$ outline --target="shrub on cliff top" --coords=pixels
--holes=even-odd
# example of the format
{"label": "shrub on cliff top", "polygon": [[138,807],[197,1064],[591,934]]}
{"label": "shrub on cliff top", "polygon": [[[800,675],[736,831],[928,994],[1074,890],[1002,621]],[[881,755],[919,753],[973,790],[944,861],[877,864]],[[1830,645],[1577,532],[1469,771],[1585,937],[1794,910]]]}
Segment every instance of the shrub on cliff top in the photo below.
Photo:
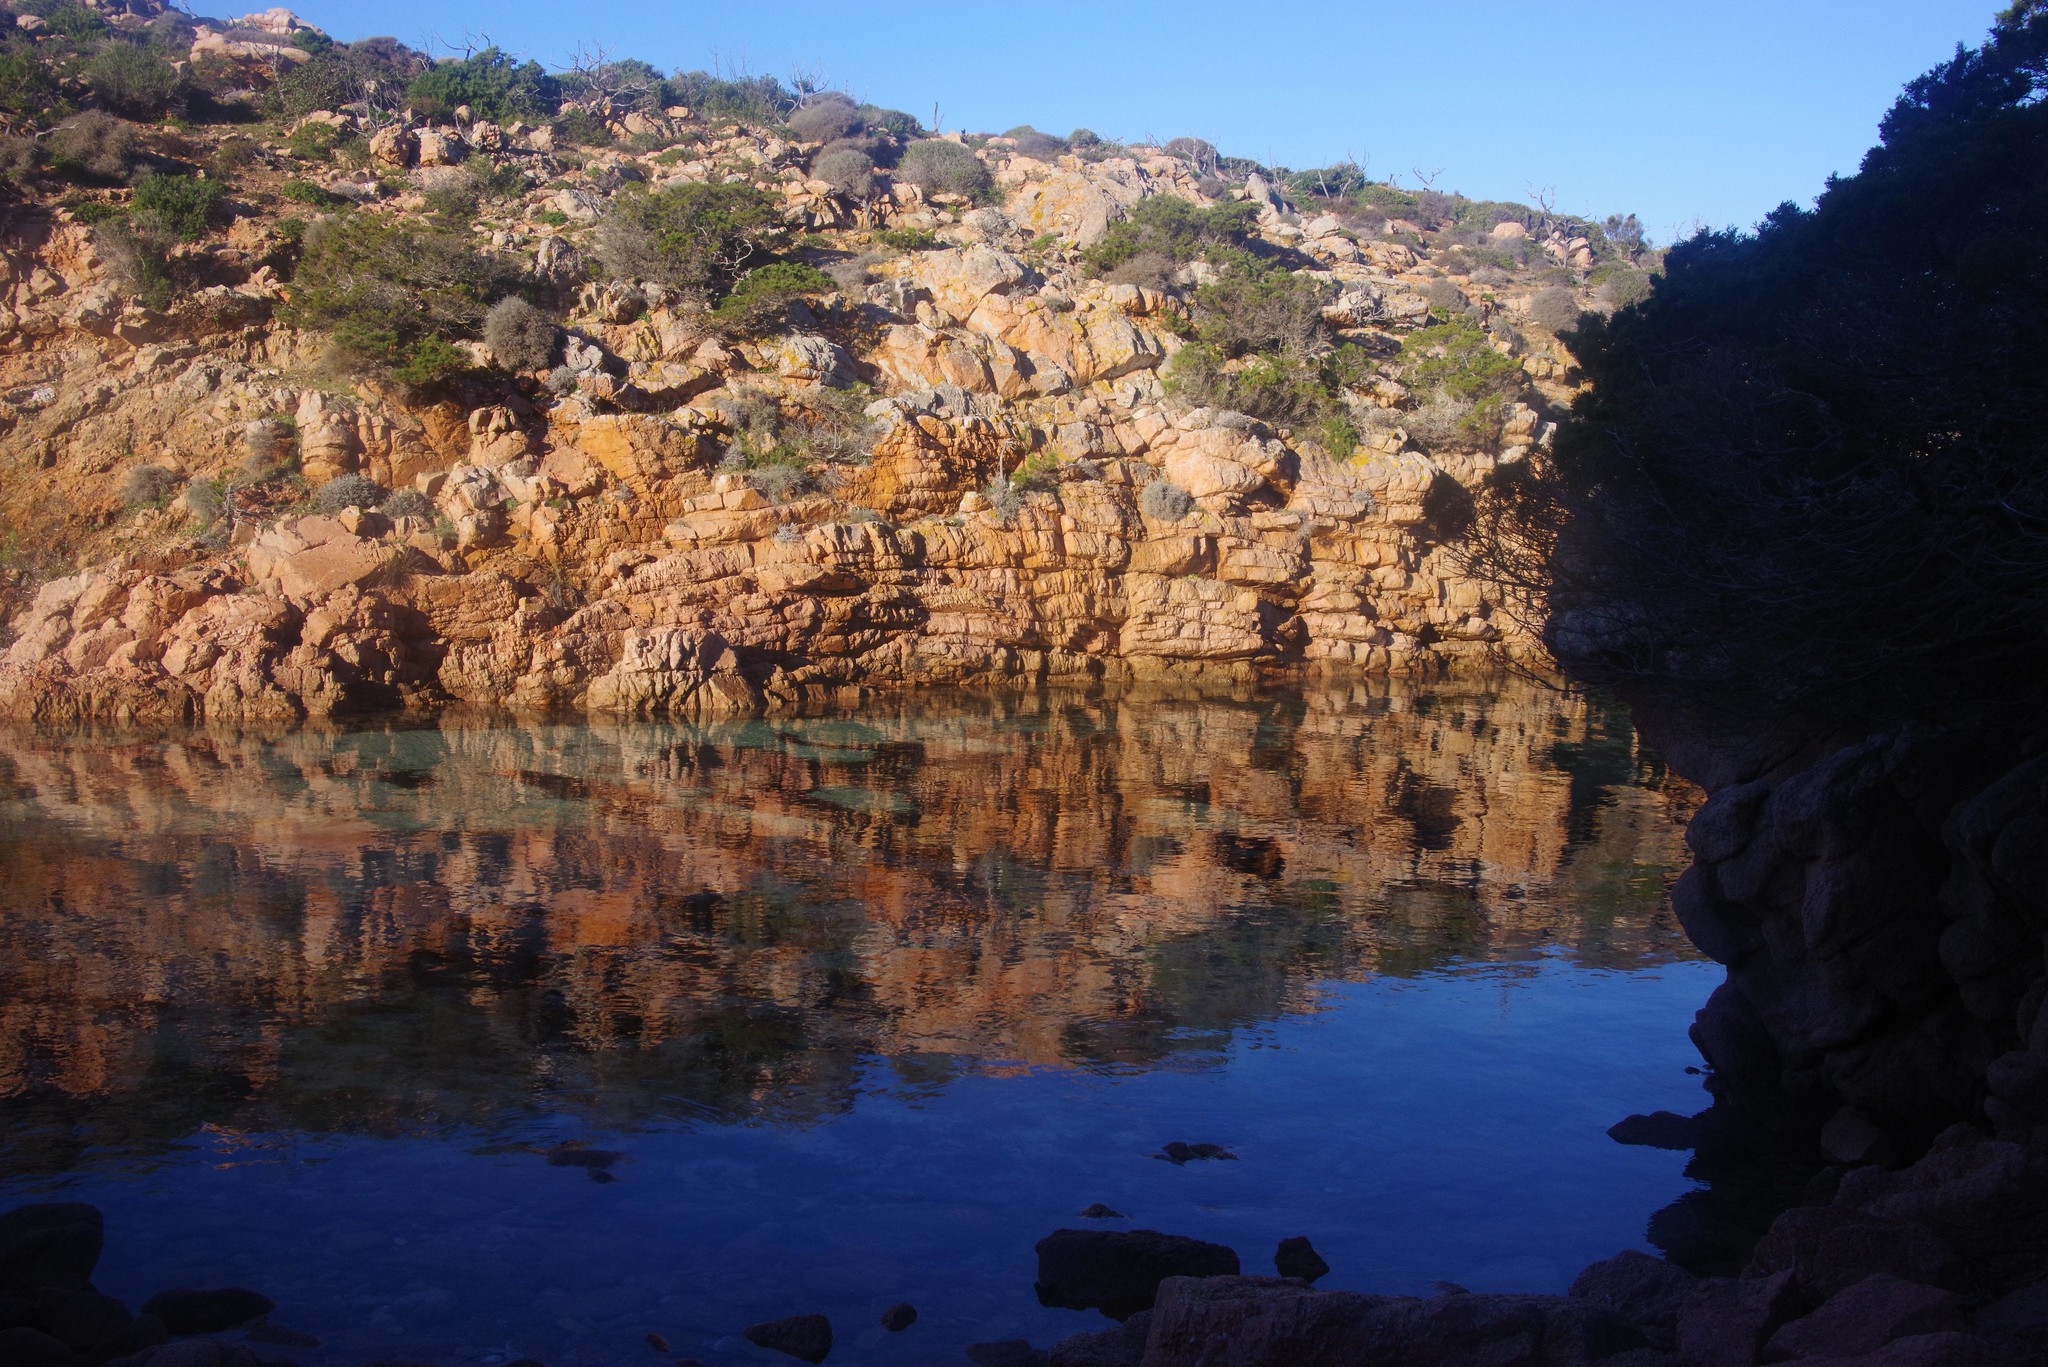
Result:
{"label": "shrub on cliff top", "polygon": [[476,118],[501,123],[517,120],[538,121],[552,117],[562,101],[559,82],[532,60],[520,63],[493,46],[462,60],[443,63],[413,79],[407,99],[424,114],[446,117],[458,106],[468,105]]}
{"label": "shrub on cliff top", "polygon": [[1197,289],[1193,298],[1197,336],[1229,358],[1270,351],[1304,353],[1316,349],[1322,337],[1322,309],[1334,290],[1326,280],[1277,268],[1244,253],[1230,253],[1223,258],[1223,267],[1214,281]]}
{"label": "shrub on cliff top", "polygon": [[942,193],[957,195],[979,203],[992,193],[993,183],[988,169],[973,151],[961,144],[941,139],[914,142],[905,152],[897,170],[898,178],[915,185],[927,194]]}
{"label": "shrub on cliff top", "polygon": [[425,383],[460,368],[466,359],[452,340],[479,336],[489,300],[511,294],[522,282],[511,263],[476,251],[469,235],[361,213],[322,220],[309,231],[285,317],[294,324],[326,330],[346,356],[385,369],[408,383]]}
{"label": "shrub on cliff top", "polygon": [[598,233],[597,257],[612,277],[630,282],[659,281],[712,303],[749,267],[765,261],[782,227],[777,201],[751,185],[690,183],[650,191],[629,191],[617,200]]}
{"label": "shrub on cliff top", "polygon": [[789,115],[786,126],[792,137],[802,142],[825,143],[849,136],[862,126],[862,120],[852,100],[836,93],[810,97]]}

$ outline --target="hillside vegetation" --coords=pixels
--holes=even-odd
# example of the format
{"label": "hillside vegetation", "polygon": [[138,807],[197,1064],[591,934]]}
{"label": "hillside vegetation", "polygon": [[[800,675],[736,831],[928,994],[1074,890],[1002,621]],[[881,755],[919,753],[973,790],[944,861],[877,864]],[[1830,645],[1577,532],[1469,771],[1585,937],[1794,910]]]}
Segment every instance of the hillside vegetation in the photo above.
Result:
{"label": "hillside vegetation", "polygon": [[[1480,480],[1542,448],[1579,379],[1566,342],[1582,324],[1648,297],[1661,262],[1635,224],[1370,182],[1355,165],[1294,171],[1233,158],[1196,139],[1126,146],[1089,133],[935,134],[912,116],[826,90],[606,58],[556,72],[492,49],[438,62],[386,38],[340,43],[281,12],[202,21],[147,1],[15,0],[0,38],[7,293],[0,301],[6,583],[13,666],[85,679],[105,670],[51,581],[202,574],[306,611],[340,588],[396,604],[416,649],[357,700],[449,692],[447,623],[419,606],[412,578],[487,576],[554,623],[624,601],[632,567],[695,553],[690,583],[727,579],[779,605],[717,627],[745,677],[997,676],[1100,669],[1104,660],[1422,667],[1528,640],[1502,599],[1462,577],[1456,560]],[[132,636],[148,693],[190,712],[221,680],[158,671],[175,620]],[[587,703],[589,668],[617,671],[618,624],[606,648],[533,696]],[[339,539],[353,565],[293,581],[290,563]],[[267,660],[236,685],[308,706]],[[793,627],[796,600],[832,600],[848,620]],[[824,574],[771,588],[757,570],[795,557]],[[704,614],[671,601],[627,614],[669,626]],[[931,596],[963,574],[976,581],[963,607]],[[1040,572],[1084,568],[1101,582],[1058,584]]]}

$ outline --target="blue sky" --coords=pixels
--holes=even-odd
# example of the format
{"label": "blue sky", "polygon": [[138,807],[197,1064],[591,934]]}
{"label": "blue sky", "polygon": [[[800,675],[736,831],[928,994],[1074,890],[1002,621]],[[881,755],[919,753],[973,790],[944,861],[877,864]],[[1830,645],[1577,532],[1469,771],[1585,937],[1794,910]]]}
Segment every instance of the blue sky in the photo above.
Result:
{"label": "blue sky", "polygon": [[1476,0],[1307,0],[1275,5],[1062,0],[1010,4],[696,3],[692,0],[299,0],[298,13],[343,39],[384,33],[441,51],[481,37],[555,67],[586,42],[670,68],[742,63],[755,73],[813,72],[865,99],[929,117],[936,102],[946,127],[998,131],[1023,122],[1062,134],[1079,125],[1122,139],[1204,136],[1228,153],[1302,168],[1351,156],[1407,186],[1436,171],[1435,186],[1485,198],[1528,199],[1531,187],[1554,187],[1558,209],[1586,214],[1637,211],[1659,242],[1702,224],[1748,226],[1782,200],[1810,201],[1830,173],[1852,171],[1902,84],[1986,32],[2002,0],[1713,0],[1675,4],[1582,0],[1566,5]]}

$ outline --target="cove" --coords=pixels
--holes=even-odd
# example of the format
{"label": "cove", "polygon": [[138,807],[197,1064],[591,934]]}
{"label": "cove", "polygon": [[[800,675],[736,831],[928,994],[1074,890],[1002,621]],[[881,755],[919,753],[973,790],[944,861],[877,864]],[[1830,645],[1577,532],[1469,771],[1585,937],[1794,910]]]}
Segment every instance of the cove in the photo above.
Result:
{"label": "cove", "polygon": [[[1277,690],[893,694],[848,712],[699,724],[534,724],[458,716],[327,729],[11,733],[0,777],[0,1201],[89,1200],[108,1214],[100,1288],[135,1304],[166,1285],[252,1285],[279,1302],[272,1320],[325,1341],[289,1355],[314,1367],[395,1356],[448,1363],[774,1362],[737,1332],[761,1319],[820,1310],[835,1321],[834,1362],[958,1362],[965,1343],[1021,1337],[1043,1344],[1103,1321],[1036,1303],[1032,1243],[1057,1227],[1154,1228],[1230,1244],[1258,1274],[1283,1236],[1308,1235],[1334,1268],[1320,1286],[1424,1294],[1439,1280],[1482,1290],[1561,1291],[1582,1264],[1644,1241],[1648,1216],[1690,1190],[1682,1154],[1615,1145],[1604,1130],[1626,1114],[1704,1104],[1684,1030],[1722,972],[1688,947],[1664,904],[1692,795],[1636,744],[1624,713],[1585,694],[1506,680]],[[1219,1144],[1235,1157],[1175,1164],[1155,1156],[1169,1140]],[[894,1301],[918,1305],[917,1325],[891,1336],[875,1320]],[[1093,1201],[1126,1218],[1082,1219]]]}

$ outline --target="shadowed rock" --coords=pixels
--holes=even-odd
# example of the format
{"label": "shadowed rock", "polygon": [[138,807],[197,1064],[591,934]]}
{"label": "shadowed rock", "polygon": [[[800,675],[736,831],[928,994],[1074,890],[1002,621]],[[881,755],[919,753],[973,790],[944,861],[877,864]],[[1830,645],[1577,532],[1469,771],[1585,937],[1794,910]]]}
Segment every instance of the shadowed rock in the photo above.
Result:
{"label": "shadowed rock", "polygon": [[813,1364],[820,1363],[829,1355],[834,1340],[828,1316],[813,1313],[753,1325],[743,1331],[745,1338],[758,1346],[774,1350]]}
{"label": "shadowed rock", "polygon": [[1037,1292],[1042,1305],[1074,1309],[1099,1309],[1119,1321],[1152,1305],[1160,1283],[1168,1277],[1205,1277],[1235,1275],[1241,1270],[1237,1253],[1227,1247],[1190,1238],[1149,1231],[1090,1231],[1061,1229],[1039,1242]]}

